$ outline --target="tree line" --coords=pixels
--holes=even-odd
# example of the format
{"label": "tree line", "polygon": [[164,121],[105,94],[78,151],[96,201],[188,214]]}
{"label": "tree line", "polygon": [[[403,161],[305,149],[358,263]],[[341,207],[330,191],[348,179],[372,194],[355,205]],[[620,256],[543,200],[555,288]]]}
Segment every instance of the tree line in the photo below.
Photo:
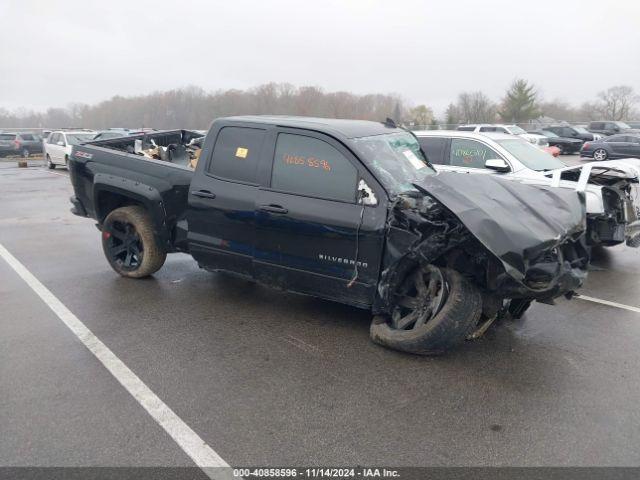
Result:
{"label": "tree line", "polygon": [[0,109],[0,127],[78,127],[100,129],[111,127],[151,127],[161,129],[182,128],[205,129],[214,118],[234,115],[267,114],[279,114],[372,120],[383,120],[388,117],[401,118],[406,112],[406,107],[399,95],[383,94],[356,95],[348,92],[326,92],[321,88],[313,86],[296,87],[286,83],[269,83],[247,90],[231,89],[209,93],[198,87],[191,87],[130,97],[117,96],[94,105],[73,104],[65,108],[50,108],[44,112],[10,112]]}
{"label": "tree line", "polygon": [[43,112],[24,111],[10,112],[0,107],[0,128],[38,127],[42,128],[69,127],[101,129],[111,127],[150,127],[162,129],[177,128],[205,129],[214,118],[226,116],[254,114],[295,115],[358,119],[380,121],[390,118],[409,126],[459,125],[465,123],[491,123],[495,122],[524,123],[543,117],[572,122],[602,119],[611,120],[631,120],[640,118],[637,108],[640,98],[631,86],[615,86],[598,93],[594,101],[575,106],[558,99],[545,102],[534,85],[523,79],[515,79],[508,88],[500,101],[495,101],[480,91],[463,92],[450,104],[441,118],[436,118],[432,109],[425,105],[410,106],[398,94],[371,94],[359,95],[344,91],[327,92],[316,86],[296,87],[287,83],[269,83],[245,90],[233,89],[208,92],[196,86],[130,97],[117,96],[94,105],[72,104],[65,108],[50,108]]}
{"label": "tree line", "polygon": [[620,121],[638,119],[640,113],[636,108],[640,98],[630,86],[614,86],[598,93],[594,101],[575,106],[559,99],[547,101],[541,98],[535,86],[523,79],[515,79],[500,102],[494,102],[481,91],[460,93],[456,102],[449,104],[445,114],[444,124],[481,123],[489,123],[499,121],[511,123],[526,123],[537,119],[544,120],[545,118],[573,122],[596,120],[609,120]]}

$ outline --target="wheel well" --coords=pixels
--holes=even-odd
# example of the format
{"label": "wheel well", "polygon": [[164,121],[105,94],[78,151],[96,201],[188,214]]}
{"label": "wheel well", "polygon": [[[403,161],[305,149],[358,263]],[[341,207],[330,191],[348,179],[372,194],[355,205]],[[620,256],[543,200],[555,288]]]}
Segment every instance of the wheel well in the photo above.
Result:
{"label": "wheel well", "polygon": [[96,209],[98,214],[98,219],[101,224],[108,214],[118,208],[135,205],[144,207],[144,205],[139,201],[125,195],[109,191],[102,191],[98,193]]}

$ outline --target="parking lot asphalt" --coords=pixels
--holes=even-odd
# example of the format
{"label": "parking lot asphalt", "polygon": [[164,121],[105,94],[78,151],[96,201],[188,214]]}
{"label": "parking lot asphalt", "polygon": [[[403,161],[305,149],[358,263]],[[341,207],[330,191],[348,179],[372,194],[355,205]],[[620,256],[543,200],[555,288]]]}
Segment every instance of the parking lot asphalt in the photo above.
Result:
{"label": "parking lot asphalt", "polygon": [[[282,293],[224,275],[204,272],[186,255],[174,254],[153,278],[135,281],[118,277],[103,258],[99,234],[91,220],[74,217],[69,211],[72,190],[66,171],[36,167],[22,169],[5,161],[0,164],[0,242],[201,438],[231,465],[358,465],[429,466],[640,465],[640,373],[640,312],[576,299],[553,306],[535,304],[521,320],[493,326],[484,337],[442,357],[424,358],[387,350],[372,343],[368,336],[370,315],[365,311],[317,299]],[[74,466],[79,465],[192,465],[192,461],[7,264],[0,258],[0,465]],[[640,304],[640,251],[621,247],[597,251],[583,294],[637,308]]]}

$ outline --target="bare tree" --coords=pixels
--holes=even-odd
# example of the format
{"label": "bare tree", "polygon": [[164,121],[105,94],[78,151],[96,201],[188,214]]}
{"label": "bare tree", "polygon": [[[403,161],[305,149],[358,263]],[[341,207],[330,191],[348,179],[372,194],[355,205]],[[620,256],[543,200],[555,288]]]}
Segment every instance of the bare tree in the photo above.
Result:
{"label": "bare tree", "polygon": [[459,117],[459,121],[466,123],[490,123],[495,121],[497,108],[496,104],[489,99],[484,93],[478,91],[474,92],[464,92],[459,95],[456,107],[457,112]]}
{"label": "bare tree", "polygon": [[631,86],[615,86],[597,94],[600,101],[598,105],[599,112],[604,119],[617,121],[629,119],[635,105],[640,99]]}
{"label": "bare tree", "polygon": [[418,105],[409,111],[409,121],[413,124],[417,126],[424,126],[428,125],[432,123],[434,119],[433,111],[428,107],[424,105]]}
{"label": "bare tree", "polygon": [[544,116],[559,120],[572,122],[584,120],[585,118],[580,108],[576,108],[561,99],[556,99],[546,102],[541,102],[539,105],[540,111]]}

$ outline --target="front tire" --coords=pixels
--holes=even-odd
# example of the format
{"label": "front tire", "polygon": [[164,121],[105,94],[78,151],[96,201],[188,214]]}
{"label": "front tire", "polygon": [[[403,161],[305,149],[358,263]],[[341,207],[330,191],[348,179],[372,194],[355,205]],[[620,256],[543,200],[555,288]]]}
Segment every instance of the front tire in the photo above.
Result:
{"label": "front tire", "polygon": [[128,206],[116,209],[107,216],[102,227],[102,243],[104,254],[112,268],[123,277],[134,278],[141,278],[149,276],[159,270],[166,260],[166,250],[157,241],[153,231],[153,223],[148,213],[144,208],[137,206]]}
{"label": "front tire", "polygon": [[604,149],[600,148],[594,151],[593,156],[594,160],[601,161],[607,160],[608,156],[608,152]]}
{"label": "front tire", "polygon": [[370,336],[374,342],[393,349],[421,355],[434,355],[441,354],[463,342],[476,325],[482,313],[482,298],[478,289],[455,270],[447,269],[428,265],[424,267],[419,267],[406,278],[395,293],[397,303],[390,316],[374,316],[370,329]]}

